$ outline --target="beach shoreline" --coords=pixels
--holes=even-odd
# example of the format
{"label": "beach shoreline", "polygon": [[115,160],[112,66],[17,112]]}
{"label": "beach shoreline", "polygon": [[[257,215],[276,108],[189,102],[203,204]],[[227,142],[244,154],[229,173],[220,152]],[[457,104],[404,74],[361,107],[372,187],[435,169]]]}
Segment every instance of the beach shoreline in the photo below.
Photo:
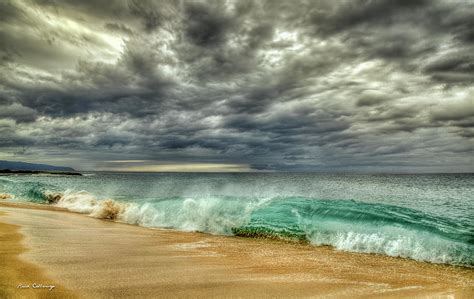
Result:
{"label": "beach shoreline", "polygon": [[[18,259],[4,267],[14,271],[24,263],[37,270],[35,279],[42,284],[45,279],[60,286],[50,291],[49,295],[62,292],[88,298],[123,297],[299,297],[351,298],[358,297],[411,297],[468,298],[474,296],[474,270],[466,268],[433,264],[371,254],[347,253],[328,248],[277,241],[218,236],[161,229],[153,229],[96,219],[49,206],[8,202],[0,202],[0,222],[7,231],[16,231],[17,235],[7,233],[3,238],[20,246],[13,250]],[[8,292],[14,297],[24,296],[15,287],[22,282],[13,276],[8,279],[2,276],[1,284],[8,285]],[[44,296],[35,290],[29,290],[39,297]],[[1,254],[5,261],[5,250]]]}
{"label": "beach shoreline", "polygon": [[[24,237],[19,231],[21,227],[14,225],[0,222],[0,270],[0,298],[77,298],[73,294],[67,290],[61,285],[53,281],[45,275],[41,268],[20,258],[20,255],[27,250],[22,243]],[[7,213],[0,210],[0,217]]]}

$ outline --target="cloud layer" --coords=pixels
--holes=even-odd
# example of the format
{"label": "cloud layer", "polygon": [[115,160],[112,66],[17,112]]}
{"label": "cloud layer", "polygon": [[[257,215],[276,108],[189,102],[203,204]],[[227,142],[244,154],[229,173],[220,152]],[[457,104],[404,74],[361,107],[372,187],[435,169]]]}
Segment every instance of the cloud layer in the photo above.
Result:
{"label": "cloud layer", "polygon": [[0,2],[0,156],[4,158],[67,164],[84,169],[113,169],[117,163],[107,162],[112,160],[145,160],[157,164],[232,165],[240,169],[267,170],[335,171],[474,171],[474,3],[469,1],[205,1],[82,1],[27,0]]}

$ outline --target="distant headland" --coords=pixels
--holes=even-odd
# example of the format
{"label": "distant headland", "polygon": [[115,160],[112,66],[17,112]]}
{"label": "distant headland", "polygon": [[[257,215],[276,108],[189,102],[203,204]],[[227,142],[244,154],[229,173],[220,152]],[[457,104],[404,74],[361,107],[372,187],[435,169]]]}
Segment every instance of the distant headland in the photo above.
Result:
{"label": "distant headland", "polygon": [[0,174],[49,174],[72,175],[82,175],[74,169],[70,167],[56,166],[45,164],[28,163],[24,162],[0,160]]}

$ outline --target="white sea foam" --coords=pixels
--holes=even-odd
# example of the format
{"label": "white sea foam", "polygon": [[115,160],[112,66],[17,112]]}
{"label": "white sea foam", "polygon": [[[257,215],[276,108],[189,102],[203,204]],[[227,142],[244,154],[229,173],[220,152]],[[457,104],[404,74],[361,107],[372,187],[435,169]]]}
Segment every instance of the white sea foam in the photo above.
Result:
{"label": "white sea foam", "polygon": [[448,253],[453,242],[444,241],[433,236],[422,237],[413,235],[409,236],[409,232],[405,232],[406,235],[389,235],[382,233],[367,233],[351,231],[348,232],[336,232],[327,234],[315,232],[309,236],[310,243],[317,245],[330,245],[340,250],[355,252],[372,253],[378,253],[390,256],[410,258],[420,261],[427,261],[437,263],[451,263],[456,262],[456,257]]}
{"label": "white sea foam", "polygon": [[214,234],[228,235],[232,234],[231,228],[242,226],[249,222],[252,211],[265,204],[268,200],[251,201],[227,200],[215,197],[195,199],[190,198],[173,200],[165,200],[152,203],[137,204],[117,202],[110,199],[104,200],[100,200],[86,191],[74,192],[68,190],[57,200],[55,205],[69,210],[75,212],[87,214],[92,217],[99,218],[111,219],[126,223],[149,227],[159,227],[172,228],[185,231],[199,231]]}
{"label": "white sea foam", "polygon": [[472,255],[470,255],[473,248],[467,244],[449,239],[441,235],[414,227],[406,226],[395,222],[391,225],[374,222],[347,221],[347,219],[321,219],[321,215],[316,215],[309,218],[304,218],[299,214],[297,209],[293,209],[291,213],[294,213],[298,220],[300,228],[304,231],[308,240],[315,245],[329,245],[339,250],[354,252],[369,253],[376,253],[396,257],[410,258],[415,260],[436,263],[461,264],[466,265],[472,262]]}
{"label": "white sea foam", "polygon": [[78,192],[66,191],[56,202],[56,206],[64,208],[74,212],[83,213],[96,218],[115,220],[120,220],[121,216],[129,206],[126,204],[120,203],[110,199],[104,200],[99,200],[94,196],[89,193],[84,191]]}

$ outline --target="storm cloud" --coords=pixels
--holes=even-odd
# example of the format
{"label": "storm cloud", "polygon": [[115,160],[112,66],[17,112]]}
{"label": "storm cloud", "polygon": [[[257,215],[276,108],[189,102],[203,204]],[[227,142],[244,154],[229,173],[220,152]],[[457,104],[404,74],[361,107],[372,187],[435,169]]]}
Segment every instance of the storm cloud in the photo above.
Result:
{"label": "storm cloud", "polygon": [[[401,172],[474,171],[474,3],[470,1],[170,1],[81,1],[9,0],[0,2],[0,158],[69,165],[81,169],[123,169],[125,165],[136,167],[132,162],[162,165],[198,163],[205,165],[231,165],[231,169],[278,171],[378,171]],[[124,164],[110,161],[129,161]]]}

